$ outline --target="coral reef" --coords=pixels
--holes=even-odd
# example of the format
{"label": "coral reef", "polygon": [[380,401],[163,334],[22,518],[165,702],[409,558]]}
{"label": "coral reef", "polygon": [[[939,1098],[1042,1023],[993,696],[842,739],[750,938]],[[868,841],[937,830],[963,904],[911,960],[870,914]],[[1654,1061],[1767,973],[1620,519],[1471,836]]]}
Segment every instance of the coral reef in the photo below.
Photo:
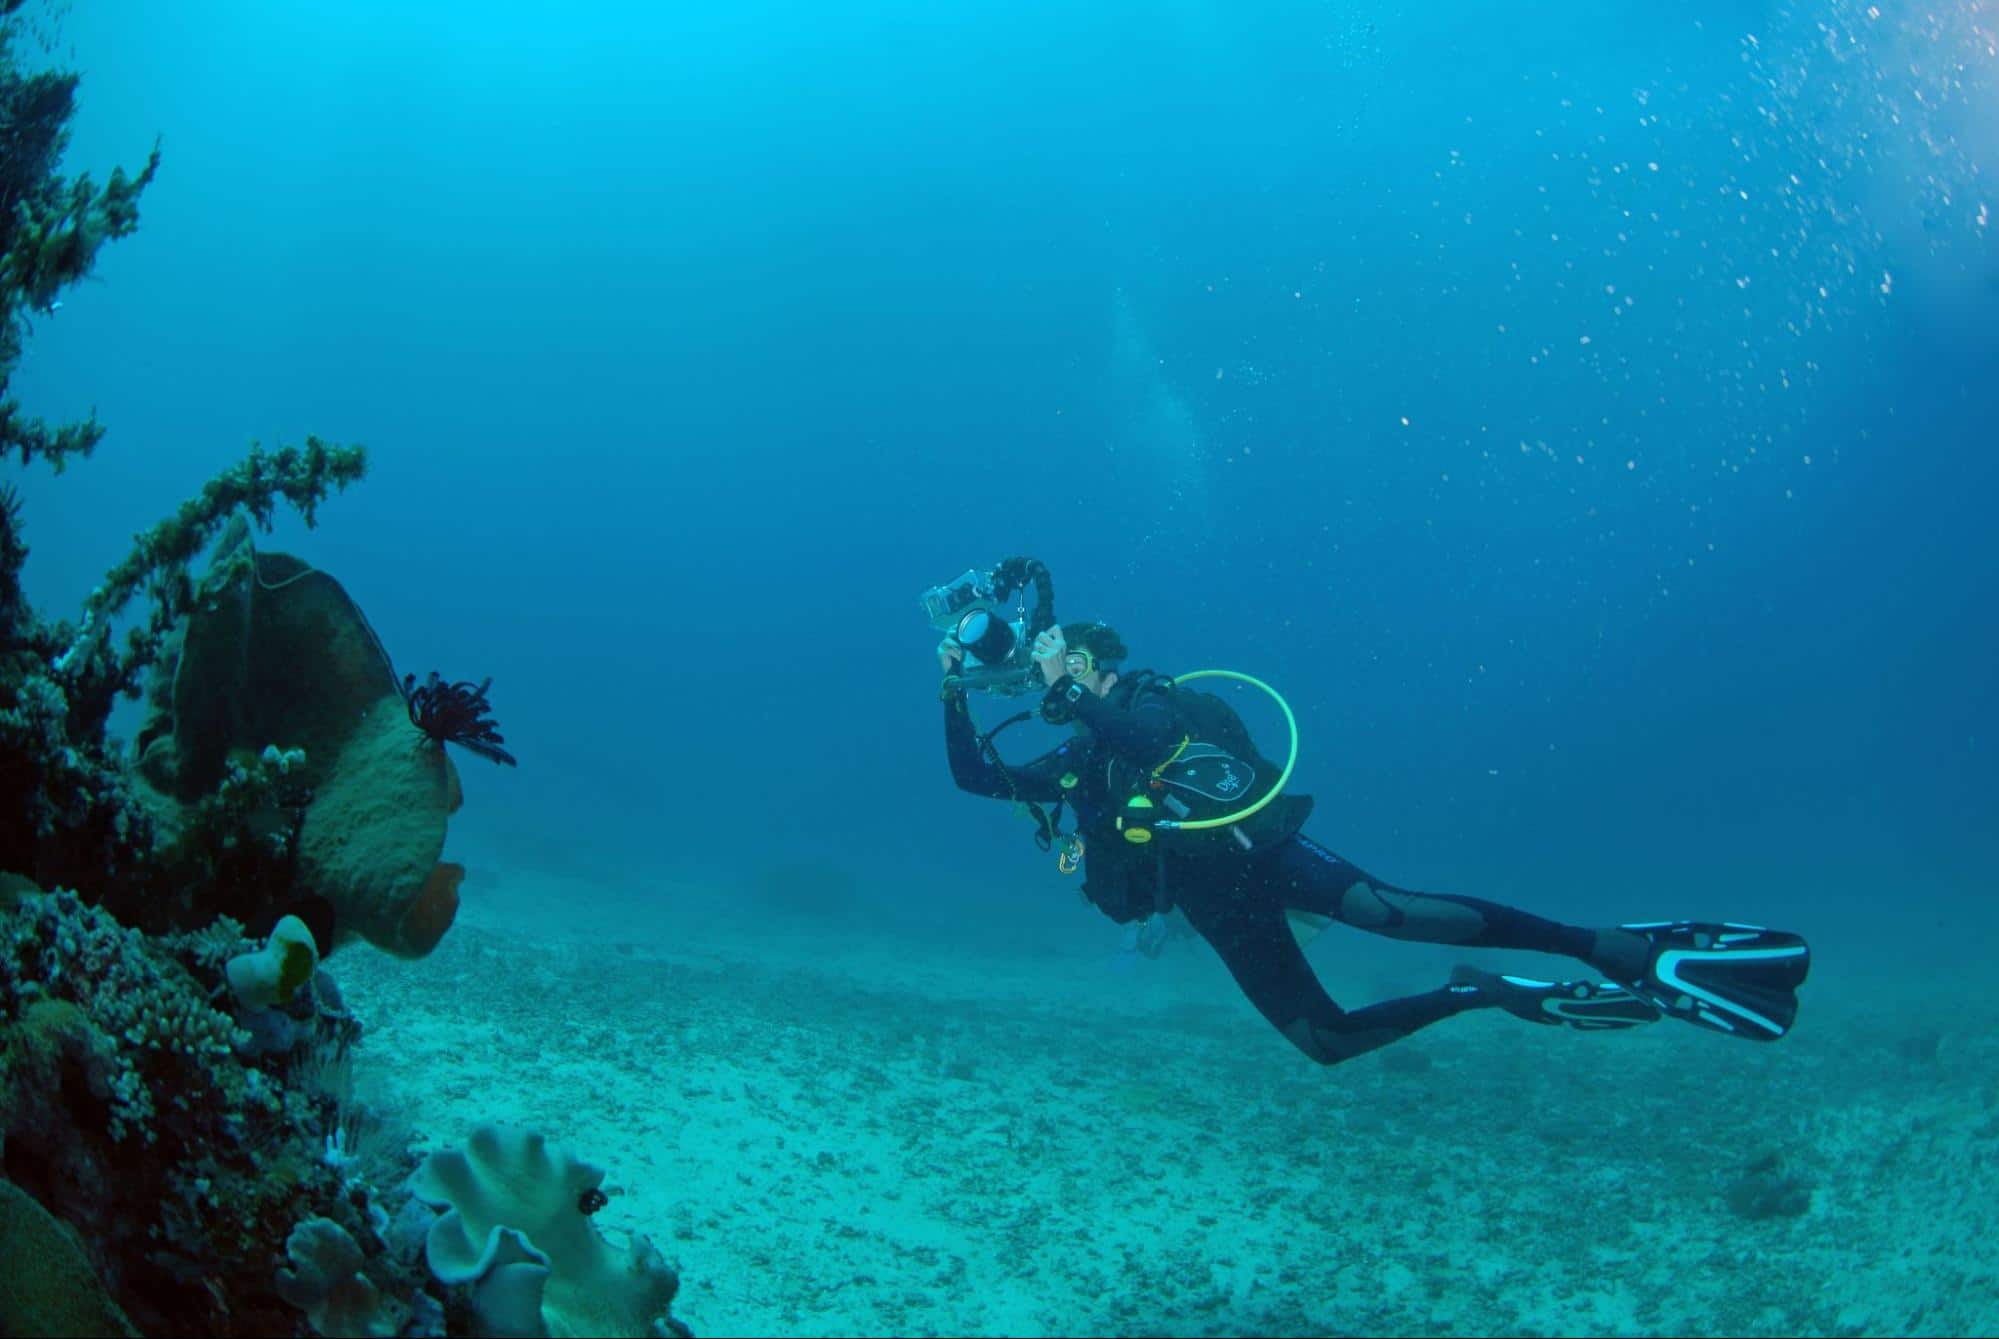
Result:
{"label": "coral reef", "polygon": [[[339,943],[360,939],[407,958],[427,954],[451,924],[464,867],[440,860],[446,819],[463,798],[442,737],[506,761],[481,687],[436,684],[419,712],[359,609],[330,575],[252,542],[286,503],[312,527],[323,500],[363,476],[364,450],[307,437],[304,447],[256,448],[143,534],[70,618],[43,616],[21,586],[29,538],[19,493],[0,483],[0,865],[0,981],[0,1333],[445,1334],[450,1320],[415,1233],[393,1227],[429,1215],[409,1194],[409,1131],[353,1097],[351,1052],[362,1031],[322,962]],[[156,147],[140,172],[113,171],[106,186],[58,173],[77,83],[74,75],[23,72],[13,56],[15,0],[0,0],[0,459],[61,470],[91,454],[106,432],[97,421],[50,426],[6,395],[33,323],[51,316],[106,242],[130,233],[161,161]],[[106,730],[114,706],[145,693],[147,714],[130,750]],[[190,568],[211,547],[212,561],[198,580]]]}
{"label": "coral reef", "polygon": [[[0,1169],[17,1190],[60,1215],[81,1237],[93,1273],[142,1332],[199,1330],[221,1334],[289,1333],[295,1314],[274,1290],[271,1259],[296,1222],[326,1216],[382,1252],[370,1190],[324,1155],[341,1119],[341,1106],[312,1082],[358,1038],[359,1026],[321,991],[300,991],[271,1027],[267,1010],[225,1006],[222,961],[250,947],[231,922],[202,933],[157,938],[118,924],[107,912],[62,892],[15,892],[0,922]],[[16,1262],[0,1258],[0,1283],[11,1289]],[[413,1261],[404,1286],[416,1287]]]}
{"label": "coral reef", "polygon": [[[309,438],[305,447],[252,452],[136,540],[132,552],[105,576],[75,621],[43,619],[30,607],[20,580],[28,549],[19,494],[0,486],[0,844],[46,883],[90,885],[95,896],[141,906],[162,880],[149,815],[134,802],[116,751],[105,737],[106,720],[120,695],[134,696],[172,629],[189,613],[194,593],[186,566],[238,510],[268,527],[279,500],[293,504],[311,525],[326,494],[362,477],[365,452]],[[136,175],[117,168],[101,189],[86,175],[68,178],[58,171],[78,82],[75,74],[21,71],[13,54],[11,25],[0,31],[0,456],[48,462],[57,472],[93,451],[106,431],[96,420],[53,426],[25,413],[8,391],[33,320],[55,312],[61,292],[86,277],[103,245],[136,229],[139,200],[161,165],[157,145]],[[113,642],[112,624],[141,592],[151,596],[151,612],[126,630],[122,650]]]}
{"label": "coral reef", "polygon": [[[365,450],[308,437],[304,447],[251,451],[146,532],[91,592],[76,619],[45,618],[30,606],[19,581],[28,550],[19,494],[0,486],[0,853],[38,885],[71,887],[127,924],[152,934],[200,928],[227,914],[262,932],[284,914],[314,907],[321,953],[358,938],[406,958],[427,954],[451,923],[462,868],[440,863],[446,820],[462,796],[444,739],[510,764],[481,685],[431,683],[411,692],[355,604],[335,579],[292,556],[257,551],[252,532],[269,529],[282,502],[314,526],[322,501],[364,475]],[[0,398],[4,396],[35,315],[53,313],[61,289],[85,277],[101,245],[136,228],[138,199],[158,173],[158,147],[138,174],[114,172],[104,188],[56,172],[74,102],[75,76],[21,73],[12,56],[13,27],[0,25]],[[0,452],[27,465],[45,459],[58,470],[91,452],[105,432],[97,422],[51,427],[0,401]],[[146,692],[148,713],[130,754],[106,730],[116,702]],[[212,543],[213,561],[198,582],[189,567]],[[145,613],[126,612],[143,595]]]}
{"label": "coral reef", "polygon": [[[190,902],[186,888],[214,870],[191,871],[173,855],[188,853],[178,830],[159,832],[162,811],[135,790],[119,744],[107,736],[106,723],[118,696],[137,696],[143,674],[186,637],[198,592],[185,567],[190,557],[232,518],[247,531],[246,513],[265,516],[279,496],[314,504],[330,483],[357,478],[364,458],[359,448],[327,448],[315,442],[304,457],[281,452],[289,468],[270,469],[259,451],[167,522],[140,536],[133,552],[93,594],[79,623],[46,622],[23,607],[16,622],[0,633],[0,781],[0,849],[33,851],[28,874],[47,884],[90,885],[96,896],[136,919],[157,918]],[[114,649],[109,625],[142,583],[153,598],[148,620],[129,629],[123,652]],[[223,784],[221,765],[205,776],[204,794]],[[16,514],[8,543],[22,550]],[[341,452],[338,470],[325,463],[335,449]],[[171,662],[155,678],[174,676]]]}

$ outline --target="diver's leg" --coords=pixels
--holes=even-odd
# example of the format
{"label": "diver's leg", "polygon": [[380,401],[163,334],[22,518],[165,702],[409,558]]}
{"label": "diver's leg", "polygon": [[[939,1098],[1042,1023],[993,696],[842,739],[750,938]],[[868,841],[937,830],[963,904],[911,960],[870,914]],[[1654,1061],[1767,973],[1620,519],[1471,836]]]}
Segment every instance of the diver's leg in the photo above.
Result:
{"label": "diver's leg", "polygon": [[[1328,917],[1396,939],[1476,947],[1525,949],[1575,956],[1608,973],[1606,945],[1615,945],[1623,932],[1590,930],[1561,924],[1500,904],[1465,896],[1421,893],[1383,884],[1303,835],[1270,853],[1267,866],[1256,874],[1283,907],[1312,916]],[[1460,1008],[1497,1007],[1531,1021],[1586,1030],[1622,1029],[1657,1021],[1660,1009],[1622,986],[1585,980],[1553,981],[1498,975],[1461,964],[1449,979]]]}
{"label": "diver's leg", "polygon": [[[1797,992],[1809,972],[1810,949],[1800,935],[1756,925],[1727,922],[1659,921],[1596,929],[1565,925],[1495,903],[1462,896],[1413,892],[1381,883],[1302,834],[1268,853],[1277,893],[1285,906],[1399,939],[1487,948],[1519,948],[1566,955],[1581,960],[1657,1011],[1715,1031],[1755,1040],[1774,1040],[1787,1034],[1798,1012]],[[1608,1012],[1616,1026],[1628,1026],[1635,1011],[1611,992],[1587,982],[1541,982],[1518,978],[1498,978],[1466,968],[1453,983],[1495,991],[1494,981],[1510,988],[1497,1002],[1514,1012],[1580,1027],[1601,1025]]]}
{"label": "diver's leg", "polygon": [[1455,945],[1464,947],[1521,949],[1559,954],[1579,959],[1616,980],[1628,980],[1634,954],[1646,947],[1637,937],[1619,929],[1596,930],[1559,923],[1501,904],[1467,896],[1418,892],[1383,883],[1301,833],[1268,855],[1273,867],[1269,879],[1283,905],[1398,940]]}
{"label": "diver's leg", "polygon": [[1398,1040],[1442,1018],[1499,1002],[1471,985],[1454,985],[1424,994],[1394,999],[1347,1012],[1332,1000],[1314,974],[1288,924],[1282,904],[1263,886],[1237,884],[1205,887],[1180,898],[1179,905],[1191,924],[1215,949],[1250,1002],[1299,1049],[1318,1063],[1331,1065]]}

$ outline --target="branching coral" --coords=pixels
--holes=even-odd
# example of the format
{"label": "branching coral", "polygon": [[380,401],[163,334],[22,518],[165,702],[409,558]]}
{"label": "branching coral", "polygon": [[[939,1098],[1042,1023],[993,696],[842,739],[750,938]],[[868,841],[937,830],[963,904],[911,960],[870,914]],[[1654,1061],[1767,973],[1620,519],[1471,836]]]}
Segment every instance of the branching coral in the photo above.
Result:
{"label": "branching coral", "polygon": [[[291,503],[310,527],[316,524],[317,508],[330,491],[342,489],[365,476],[366,448],[331,445],[309,435],[305,448],[285,447],[272,454],[253,444],[248,457],[205,484],[199,495],[182,503],[176,513],[137,536],[132,552],[108,573],[86,602],[81,623],[71,630],[54,663],[91,707],[88,714],[101,722],[116,695],[138,696],[143,671],[157,660],[166,637],[194,604],[194,586],[187,568],[240,508],[268,532],[279,500]],[[152,598],[152,611],[144,624],[129,629],[122,656],[108,650],[108,624],[143,588]]]}
{"label": "branching coral", "polygon": [[[120,886],[134,887],[127,906],[149,900],[138,890],[154,845],[149,814],[135,800],[104,728],[118,696],[138,696],[144,674],[196,600],[187,565],[239,510],[268,528],[280,500],[294,505],[310,524],[326,494],[362,477],[366,452],[309,438],[306,446],[267,453],[254,446],[248,458],[210,482],[171,517],[138,536],[134,549],[91,594],[79,624],[43,622],[28,611],[18,592],[19,558],[25,555],[16,505],[0,496],[0,656],[17,653],[0,667],[0,849],[36,851],[35,874],[48,882],[74,882],[109,871],[115,878],[98,893],[108,897]],[[111,622],[141,589],[153,599],[149,616],[128,630],[122,654],[110,644]]]}
{"label": "branching coral", "polygon": [[[311,1078],[343,1064],[358,1027],[345,1012],[328,1014],[316,985],[290,1006],[298,1018],[285,1051],[258,1050],[216,1002],[229,1000],[220,976],[225,955],[242,946],[240,926],[228,921],[202,932],[153,939],[68,894],[20,891],[0,908],[0,1172],[80,1229],[111,1291],[145,1332],[289,1333],[297,1316],[274,1291],[271,1260],[293,1225],[317,1217],[335,1222],[368,1252],[376,1279],[402,1297],[415,1292],[420,1264],[413,1258],[380,1260],[382,1213],[344,1167],[326,1158],[327,1141],[356,1118],[336,1111]],[[9,1261],[0,1257],[0,1292],[10,1286]],[[276,1010],[242,1010],[245,1023]]]}
{"label": "branching coral", "polygon": [[135,1138],[150,1143],[159,1135],[155,1119],[161,1105],[187,1105],[222,1094],[231,1079],[226,1060],[239,1033],[229,1017],[211,1008],[182,968],[152,952],[145,937],[65,892],[21,897],[0,934],[0,1020],[16,1017],[38,999],[64,1000],[78,1005],[117,1048],[116,1069],[108,1084],[105,1130],[114,1142]]}
{"label": "branching coral", "polygon": [[486,695],[492,681],[490,676],[475,688],[467,681],[445,684],[434,670],[423,685],[416,685],[414,673],[404,678],[403,689],[411,722],[429,739],[441,748],[445,743],[456,743],[499,764],[516,765],[516,759],[501,746],[505,740],[498,732]]}
{"label": "branching coral", "polygon": [[[324,497],[363,476],[365,452],[308,438],[306,446],[268,453],[256,447],[167,519],[139,536],[132,553],[104,577],[75,623],[45,621],[29,609],[19,581],[27,553],[18,494],[0,485],[0,851],[33,853],[32,872],[44,882],[93,883],[100,898],[125,888],[130,906],[147,901],[148,858],[154,845],[150,815],[135,802],[104,728],[119,695],[137,696],[145,669],[157,660],[168,634],[194,602],[187,564],[238,509],[268,528],[278,502],[290,502],[311,524]],[[59,291],[87,275],[101,245],[136,228],[138,199],[158,168],[158,149],[136,176],[116,171],[101,190],[86,177],[66,179],[56,173],[74,103],[75,76],[19,73],[0,28],[0,455],[47,459],[59,472],[71,458],[87,455],[104,433],[96,421],[53,428],[27,416],[5,394],[33,314],[49,311]],[[134,596],[143,592],[152,595],[152,612],[126,633],[122,652],[111,644],[111,624]]]}
{"label": "branching coral", "polygon": [[59,293],[89,273],[103,244],[135,230],[138,197],[152,181],[161,160],[157,144],[136,177],[116,168],[102,191],[85,175],[67,181],[56,172],[74,107],[76,75],[48,72],[24,77],[15,67],[11,52],[0,42],[0,452],[18,454],[23,465],[40,456],[60,470],[71,456],[87,456],[105,431],[95,420],[53,427],[26,414],[5,393],[31,314],[51,312]]}
{"label": "branching coral", "polygon": [[[137,200],[158,168],[158,148],[136,177],[117,170],[101,191],[86,177],[64,178],[57,171],[74,105],[75,75],[52,73],[22,74],[12,57],[9,30],[0,32],[0,455],[17,456],[23,464],[43,457],[60,470],[70,457],[88,454],[104,431],[95,421],[52,427],[25,414],[6,393],[33,315],[50,311],[59,292],[87,275],[103,243],[131,232],[137,223]],[[112,697],[104,697],[102,714],[79,720],[79,699],[53,662],[57,632],[33,617],[21,591],[20,572],[27,556],[18,493],[0,486],[0,851],[39,851],[56,846],[55,833],[66,833],[100,865],[127,867],[143,844],[143,819],[128,814],[115,774],[98,743]]]}

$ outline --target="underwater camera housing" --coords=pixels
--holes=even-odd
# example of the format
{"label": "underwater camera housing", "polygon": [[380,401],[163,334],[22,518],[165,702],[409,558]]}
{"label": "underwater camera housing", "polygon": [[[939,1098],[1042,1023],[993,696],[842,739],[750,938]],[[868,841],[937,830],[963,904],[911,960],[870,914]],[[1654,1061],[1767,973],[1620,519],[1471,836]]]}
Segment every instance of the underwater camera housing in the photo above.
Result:
{"label": "underwater camera housing", "polygon": [[[990,693],[1011,696],[1040,690],[1044,686],[1031,658],[1033,639],[1055,622],[1052,581],[1044,564],[1032,558],[1009,557],[985,574],[971,568],[953,581],[927,589],[919,596],[931,628],[957,641],[966,651],[959,671],[946,678],[946,688],[981,689]],[[1025,604],[1028,586],[1035,588],[1036,602],[1031,612]]]}

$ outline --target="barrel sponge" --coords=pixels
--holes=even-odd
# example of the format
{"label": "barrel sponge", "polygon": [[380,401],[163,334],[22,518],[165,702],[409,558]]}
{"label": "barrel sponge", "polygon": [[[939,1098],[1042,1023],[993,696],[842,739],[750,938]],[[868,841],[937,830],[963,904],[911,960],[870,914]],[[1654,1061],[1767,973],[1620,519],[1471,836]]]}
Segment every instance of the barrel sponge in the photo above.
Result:
{"label": "barrel sponge", "polygon": [[443,1212],[431,1227],[425,1246],[428,1265],[442,1283],[468,1285],[485,1332],[492,1335],[627,1336],[684,1333],[668,1314],[679,1279],[642,1235],[621,1251],[601,1236],[589,1215],[601,1204],[602,1169],[550,1149],[540,1133],[487,1125],[474,1131],[463,1148],[430,1153],[410,1181],[416,1197]]}
{"label": "barrel sponge", "polygon": [[295,556],[257,551],[250,523],[239,514],[219,539],[213,560],[155,673],[132,773],[142,795],[168,827],[185,827],[223,785],[241,754],[264,755],[274,746],[289,783],[306,797],[287,896],[321,896],[335,911],[331,941],[316,945],[322,956],[357,938],[412,959],[429,953],[450,923],[456,897],[433,886],[449,815],[463,798],[454,762],[413,724],[401,681],[366,617],[338,581]]}

